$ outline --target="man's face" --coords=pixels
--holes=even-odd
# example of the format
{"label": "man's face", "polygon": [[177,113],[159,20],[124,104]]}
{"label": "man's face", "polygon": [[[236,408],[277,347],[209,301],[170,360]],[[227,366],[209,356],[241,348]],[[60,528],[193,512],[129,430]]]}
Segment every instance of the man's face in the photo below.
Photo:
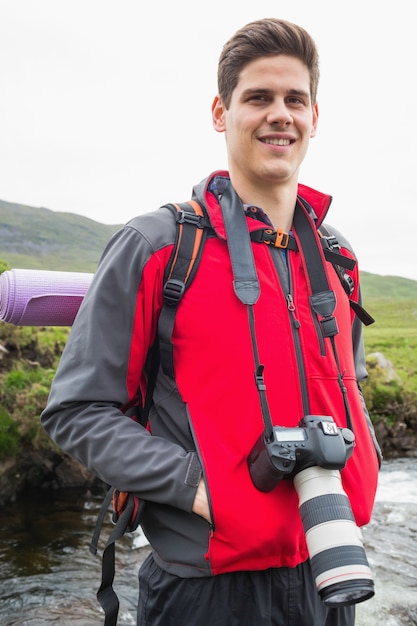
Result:
{"label": "man's face", "polygon": [[244,186],[272,186],[297,182],[299,169],[307,151],[310,138],[315,135],[318,116],[317,105],[312,106],[310,95],[310,79],[308,69],[299,59],[284,54],[252,60],[240,73],[238,84],[233,92],[229,109],[226,109],[222,101],[217,96],[213,104],[213,126],[219,132],[225,132],[230,172],[236,187],[241,181]]}

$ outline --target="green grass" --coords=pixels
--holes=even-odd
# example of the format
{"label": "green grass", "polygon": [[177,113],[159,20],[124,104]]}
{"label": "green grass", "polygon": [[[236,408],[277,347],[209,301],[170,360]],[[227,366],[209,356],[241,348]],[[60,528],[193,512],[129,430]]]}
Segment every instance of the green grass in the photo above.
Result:
{"label": "green grass", "polygon": [[365,328],[364,332],[366,355],[376,352],[380,352],[391,362],[404,387],[408,391],[417,392],[417,299],[407,299],[387,300],[375,298],[366,298],[366,307],[376,320],[375,324]]}

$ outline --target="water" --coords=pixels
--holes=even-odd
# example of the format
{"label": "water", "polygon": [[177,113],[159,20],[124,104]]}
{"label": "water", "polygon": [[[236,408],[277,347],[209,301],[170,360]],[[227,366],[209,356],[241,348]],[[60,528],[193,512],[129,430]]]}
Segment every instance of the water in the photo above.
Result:
{"label": "water", "polygon": [[[105,622],[95,596],[101,577],[101,563],[99,558],[91,555],[88,548],[102,498],[77,490],[70,490],[59,493],[35,493],[0,510],[0,626],[99,626]],[[366,552],[375,580],[375,597],[357,606],[356,626],[417,626],[417,459],[401,459],[385,463],[381,472],[373,520],[363,531]],[[139,532],[125,537],[118,544],[116,552],[116,573],[115,588],[120,600],[119,626],[136,625],[135,607],[138,592],[137,569],[150,550]],[[107,536],[112,527],[109,521],[103,529],[103,536]]]}
{"label": "water", "polygon": [[[34,493],[15,503],[3,508],[0,513],[0,626],[47,626],[51,624],[62,626],[96,626],[104,623],[104,615],[96,599],[96,594],[101,578],[101,559],[89,553],[89,545],[102,498],[79,490],[67,490],[57,493]],[[116,577],[114,587],[120,599],[119,625],[123,626],[136,624],[135,607],[138,592],[137,569],[149,551],[143,538],[137,533],[122,538],[116,549]],[[107,537],[113,527],[109,520],[103,528],[103,539]]]}
{"label": "water", "polygon": [[377,498],[372,521],[363,531],[366,553],[375,579],[375,597],[357,607],[357,626],[370,626],[374,624],[382,624],[386,626],[417,626],[417,459],[400,459],[385,463],[380,474]]}

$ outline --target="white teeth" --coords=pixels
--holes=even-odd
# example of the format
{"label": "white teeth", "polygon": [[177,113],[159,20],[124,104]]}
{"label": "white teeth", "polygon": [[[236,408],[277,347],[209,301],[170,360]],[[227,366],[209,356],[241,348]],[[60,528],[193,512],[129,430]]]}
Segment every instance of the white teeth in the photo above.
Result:
{"label": "white teeth", "polygon": [[282,139],[268,138],[263,140],[264,143],[280,146],[285,146],[290,145],[290,140],[288,139]]}

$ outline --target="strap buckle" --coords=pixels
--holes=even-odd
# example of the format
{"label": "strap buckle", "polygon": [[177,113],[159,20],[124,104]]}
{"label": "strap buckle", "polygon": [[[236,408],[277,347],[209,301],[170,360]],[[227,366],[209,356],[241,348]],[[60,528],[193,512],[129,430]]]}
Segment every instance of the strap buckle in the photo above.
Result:
{"label": "strap buckle", "polygon": [[176,216],[176,220],[178,224],[189,223],[195,225],[201,228],[204,226],[201,224],[202,220],[202,216],[195,213],[186,211],[182,209],[177,212]]}
{"label": "strap buckle", "polygon": [[322,244],[323,248],[326,248],[330,250],[336,249],[340,251],[341,246],[340,245],[335,235],[328,235],[330,236],[325,236],[321,237],[322,241]]}
{"label": "strap buckle", "polygon": [[320,322],[324,338],[325,337],[332,337],[338,334],[338,328],[337,321],[335,317],[331,315],[324,318],[320,320]]}
{"label": "strap buckle", "polygon": [[275,247],[283,248],[287,248],[288,247],[289,239],[289,234],[286,232],[281,228],[280,227],[277,231],[276,239],[275,243]]}
{"label": "strap buckle", "polygon": [[263,364],[259,364],[255,372],[255,379],[257,387],[259,391],[265,391],[266,387],[263,374],[264,368]]}
{"label": "strap buckle", "polygon": [[176,279],[168,279],[165,284],[163,288],[163,298],[166,304],[170,306],[176,306],[180,300],[184,293],[185,289],[185,285],[183,282]]}
{"label": "strap buckle", "polygon": [[342,281],[342,285],[344,289],[348,296],[350,296],[353,294],[354,288],[355,287],[354,282],[352,278],[348,273],[344,273],[343,276]]}
{"label": "strap buckle", "polygon": [[264,240],[264,243],[268,245],[272,245],[279,248],[284,248],[284,249],[288,247],[290,237],[288,233],[281,228],[280,228],[275,231],[271,229],[266,229],[262,232],[267,236]]}

